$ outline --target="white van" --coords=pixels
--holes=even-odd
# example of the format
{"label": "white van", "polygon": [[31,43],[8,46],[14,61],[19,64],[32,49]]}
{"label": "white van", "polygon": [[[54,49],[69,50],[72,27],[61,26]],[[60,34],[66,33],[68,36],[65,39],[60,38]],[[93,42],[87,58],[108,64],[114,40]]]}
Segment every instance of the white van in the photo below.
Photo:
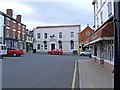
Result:
{"label": "white van", "polygon": [[7,49],[5,44],[0,44],[0,55],[3,59],[3,56],[7,55]]}

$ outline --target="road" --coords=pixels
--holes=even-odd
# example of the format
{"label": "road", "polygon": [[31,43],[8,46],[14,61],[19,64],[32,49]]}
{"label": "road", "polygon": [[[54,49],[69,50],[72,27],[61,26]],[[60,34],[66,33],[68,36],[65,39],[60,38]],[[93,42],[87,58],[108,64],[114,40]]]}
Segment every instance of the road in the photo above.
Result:
{"label": "road", "polygon": [[[72,83],[73,79],[74,69],[75,61],[78,60],[85,60],[89,57],[83,57],[76,55],[52,55],[42,54],[38,54],[26,53],[28,54],[25,54],[21,57],[5,57],[2,61],[2,87],[5,88],[70,88],[72,87]],[[76,78],[77,78],[75,87],[79,87],[78,80],[79,76],[77,71]]]}

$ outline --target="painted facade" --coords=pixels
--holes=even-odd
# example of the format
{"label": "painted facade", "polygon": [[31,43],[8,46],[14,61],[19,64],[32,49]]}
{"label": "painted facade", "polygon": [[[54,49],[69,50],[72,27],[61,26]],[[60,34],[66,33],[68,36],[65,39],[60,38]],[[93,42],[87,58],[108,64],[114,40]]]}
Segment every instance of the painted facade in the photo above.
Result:
{"label": "painted facade", "polygon": [[93,60],[99,63],[99,64],[112,71],[114,68],[114,36],[113,19],[114,12],[113,9],[113,0],[93,0],[94,10],[94,25],[95,31],[89,38],[88,40],[87,38],[87,45],[91,45],[92,47],[92,56]]}
{"label": "painted facade", "polygon": [[80,25],[63,25],[61,26],[45,26],[37,27],[34,31],[34,47],[32,48],[36,49],[37,52],[47,52],[48,50],[57,49],[62,49],[64,52],[64,54],[70,54],[74,52],[72,51],[76,51],[77,53],[78,49],[78,32],[80,32]]}
{"label": "painted facade", "polygon": [[3,44],[4,33],[3,28],[4,30],[4,17],[0,11],[0,44]]}

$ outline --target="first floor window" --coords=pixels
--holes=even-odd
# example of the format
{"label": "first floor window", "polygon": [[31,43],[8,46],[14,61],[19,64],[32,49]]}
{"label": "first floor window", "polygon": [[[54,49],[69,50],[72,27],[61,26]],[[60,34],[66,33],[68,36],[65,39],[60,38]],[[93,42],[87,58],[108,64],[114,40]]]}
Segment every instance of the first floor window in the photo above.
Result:
{"label": "first floor window", "polygon": [[22,40],[24,40],[24,34],[22,34]]}
{"label": "first floor window", "polygon": [[37,44],[37,49],[40,49],[40,44]]}
{"label": "first floor window", "polygon": [[6,37],[9,37],[9,29],[6,29]]}
{"label": "first floor window", "polygon": [[15,38],[15,32],[13,30],[13,38]]}
{"label": "first floor window", "polygon": [[37,38],[40,39],[40,33],[37,33]]}
{"label": "first floor window", "polygon": [[74,38],[74,32],[71,32],[71,38]]}

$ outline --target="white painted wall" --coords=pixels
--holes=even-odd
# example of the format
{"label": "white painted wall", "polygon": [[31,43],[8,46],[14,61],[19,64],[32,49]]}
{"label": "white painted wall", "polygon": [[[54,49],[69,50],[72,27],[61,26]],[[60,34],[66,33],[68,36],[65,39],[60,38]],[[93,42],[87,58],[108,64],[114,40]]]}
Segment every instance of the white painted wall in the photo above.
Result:
{"label": "white painted wall", "polygon": [[[98,9],[99,10],[95,9],[96,14],[95,12],[95,23],[96,21],[95,25],[95,29],[99,28],[97,26],[97,16],[99,20],[99,27],[105,22],[113,15],[114,15],[114,4],[113,0],[107,0],[102,0],[103,5],[102,7],[100,4],[100,2],[101,0],[98,0]],[[110,2],[111,1],[112,5],[112,13],[109,17],[108,14],[108,2]],[[103,23],[101,25],[101,13],[103,10]],[[105,3],[104,4],[104,2],[105,2]],[[96,4],[95,3],[95,5],[96,5]]]}
{"label": "white painted wall", "polygon": [[[3,38],[4,26],[4,15],[3,17],[0,13],[0,42],[4,43],[3,42]],[[2,38],[2,39],[1,40],[1,38]]]}
{"label": "white painted wall", "polygon": [[[64,52],[68,53],[73,52],[73,50],[77,50],[78,48],[78,37],[79,27],[78,26],[76,27],[64,27],[50,28],[38,28],[34,30],[34,36],[36,43],[35,41],[33,48],[34,46],[34,50],[36,47],[37,52],[46,51],[50,50],[51,49],[50,46],[51,43],[55,43],[56,46],[54,47],[58,48],[58,41],[61,40],[62,42],[62,47]],[[44,43],[42,42],[46,40],[47,42],[47,46],[48,46],[47,50],[42,49],[38,50],[37,48],[37,44],[39,44],[45,46],[43,45]],[[51,37],[54,33],[56,41],[57,42],[51,42],[49,41],[50,39],[50,35]],[[75,49],[71,50],[70,45],[70,40],[73,40],[74,42],[74,48]],[[71,32],[74,32],[74,38],[70,38],[71,34]],[[62,32],[62,38],[59,38],[59,32]],[[47,39],[44,39],[44,33],[47,33]],[[37,33],[40,33],[40,39],[37,38]]]}

